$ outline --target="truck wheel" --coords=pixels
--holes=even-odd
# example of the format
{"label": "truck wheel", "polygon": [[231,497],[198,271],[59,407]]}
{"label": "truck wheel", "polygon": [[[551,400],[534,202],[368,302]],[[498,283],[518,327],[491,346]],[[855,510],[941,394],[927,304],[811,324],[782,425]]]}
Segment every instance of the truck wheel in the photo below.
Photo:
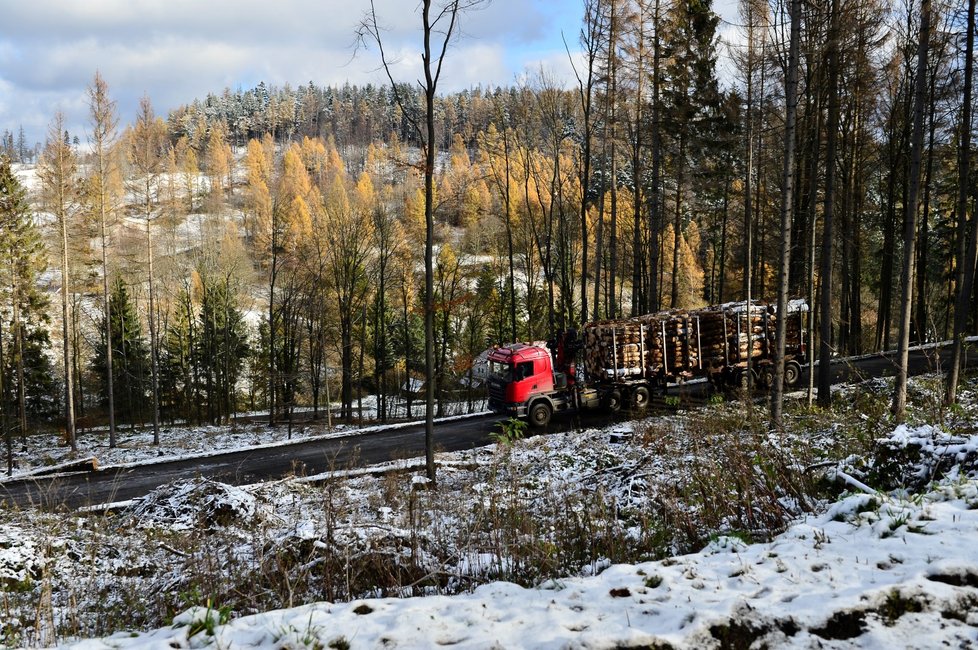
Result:
{"label": "truck wheel", "polygon": [[620,411],[622,404],[622,398],[621,393],[617,390],[613,390],[606,394],[604,398],[604,405],[607,410],[613,413]]}
{"label": "truck wheel", "polygon": [[774,385],[775,370],[773,365],[763,367],[760,373],[760,383],[767,388],[772,388]]}
{"label": "truck wheel", "polygon": [[799,381],[801,373],[801,368],[797,361],[792,360],[785,363],[784,372],[784,382],[786,386],[795,386]]}
{"label": "truck wheel", "polygon": [[634,389],[631,396],[631,400],[632,406],[636,409],[644,409],[648,406],[650,399],[650,394],[649,389],[643,386],[639,386]]}
{"label": "truck wheel", "polygon": [[534,427],[541,428],[548,425],[552,414],[552,408],[546,401],[538,401],[531,406],[528,416],[529,423]]}

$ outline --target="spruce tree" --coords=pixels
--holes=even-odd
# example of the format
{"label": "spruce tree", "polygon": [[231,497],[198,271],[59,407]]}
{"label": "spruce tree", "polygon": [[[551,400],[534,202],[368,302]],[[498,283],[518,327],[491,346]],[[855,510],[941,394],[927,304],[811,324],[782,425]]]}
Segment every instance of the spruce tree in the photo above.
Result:
{"label": "spruce tree", "polygon": [[218,277],[201,274],[202,288],[199,318],[198,358],[200,363],[200,376],[205,389],[208,419],[212,422],[229,421],[235,410],[235,392],[244,362],[249,353],[246,326],[242,313],[237,304],[237,290],[230,276]]}
{"label": "spruce tree", "polygon": [[159,385],[161,417],[172,422],[179,418],[189,422],[192,418],[192,409],[193,375],[191,370],[193,331],[193,306],[188,287],[182,287],[178,293],[161,342],[159,370]]}
{"label": "spruce tree", "polygon": [[[114,279],[109,299],[109,325],[106,326],[104,313],[101,322],[101,331],[109,331],[111,335],[111,351],[114,358],[112,384],[116,392],[116,411],[120,420],[133,423],[146,416],[145,407],[149,386],[150,360],[149,349],[143,334],[135,303],[122,277]],[[95,343],[92,369],[99,381],[99,395],[103,405],[108,406],[109,385],[106,359],[109,351],[104,337]]]}
{"label": "spruce tree", "polygon": [[8,157],[0,157],[0,423],[7,438],[8,472],[12,471],[12,437],[15,430],[26,440],[28,417],[35,417],[49,410],[56,397],[52,394],[53,384],[50,361],[42,352],[51,345],[47,338],[48,316],[48,298],[38,288],[39,277],[47,270],[42,240],[26,197],[26,191],[14,174]]}

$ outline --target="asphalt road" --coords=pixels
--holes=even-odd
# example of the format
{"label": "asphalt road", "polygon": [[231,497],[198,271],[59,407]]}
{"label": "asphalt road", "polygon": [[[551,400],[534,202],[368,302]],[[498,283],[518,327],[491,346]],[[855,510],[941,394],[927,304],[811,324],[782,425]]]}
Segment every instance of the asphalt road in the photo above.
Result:
{"label": "asphalt road", "polygon": [[[229,452],[211,456],[51,477],[37,477],[0,483],[0,503],[5,507],[38,507],[46,509],[69,509],[132,499],[146,494],[158,486],[184,477],[201,476],[231,484],[246,484],[298,474],[310,475],[334,469],[369,466],[387,461],[424,456],[424,424],[366,434],[260,449]],[[492,443],[490,435],[500,418],[492,415],[445,422],[435,425],[435,443],[437,451],[456,451],[470,449]],[[843,360],[833,363],[833,383],[895,374],[897,369],[891,352],[864,358]],[[949,357],[949,349],[911,352],[910,374],[918,374],[946,367]],[[565,430],[608,424],[608,413],[584,413],[570,417],[554,417],[549,431]],[[670,389],[684,400],[694,403],[704,401],[709,388],[706,383],[694,383]],[[798,386],[807,386],[807,367]],[[629,414],[616,414],[615,419],[628,419]],[[654,409],[660,398],[652,403]]]}

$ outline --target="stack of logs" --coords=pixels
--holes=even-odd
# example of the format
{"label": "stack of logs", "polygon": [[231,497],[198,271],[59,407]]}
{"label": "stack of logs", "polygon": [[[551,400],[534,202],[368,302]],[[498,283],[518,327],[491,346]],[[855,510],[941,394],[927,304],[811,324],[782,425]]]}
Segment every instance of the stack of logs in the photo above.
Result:
{"label": "stack of logs", "polygon": [[[776,318],[766,304],[754,302],[749,311],[744,301],[694,310],[672,310],[633,318],[589,323],[582,328],[584,369],[590,378],[620,378],[640,376],[651,377],[661,373],[667,376],[696,375],[747,362],[748,358],[757,359],[773,356]],[[786,346],[789,351],[799,349],[802,342],[802,328],[799,307],[788,312]]]}

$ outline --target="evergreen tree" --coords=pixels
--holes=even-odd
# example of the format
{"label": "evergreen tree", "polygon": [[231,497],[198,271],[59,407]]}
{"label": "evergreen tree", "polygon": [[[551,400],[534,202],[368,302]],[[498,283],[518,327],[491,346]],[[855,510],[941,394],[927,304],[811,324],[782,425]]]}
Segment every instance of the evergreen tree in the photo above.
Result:
{"label": "evergreen tree", "polygon": [[178,293],[163,336],[160,354],[159,382],[161,417],[173,421],[178,418],[193,421],[193,397],[195,386],[193,368],[194,307],[189,287],[183,286]]}
{"label": "evergreen tree", "polygon": [[[101,320],[101,331],[111,331],[111,348],[113,356],[113,385],[117,390],[116,410],[120,420],[132,423],[140,421],[148,414],[145,407],[149,389],[150,357],[148,345],[143,335],[141,323],[136,310],[136,305],[123,278],[114,279],[109,300],[110,323],[106,328],[104,314]],[[104,337],[96,342],[92,364],[92,370],[98,378],[98,392],[103,405],[108,406],[107,346]]]}
{"label": "evergreen tree", "polygon": [[[0,157],[0,425],[7,437],[7,450],[11,452],[12,436],[16,430],[26,440],[29,417],[49,416],[58,403],[50,361],[44,353],[50,346],[48,338],[48,297],[38,289],[40,276],[46,271],[46,261],[41,237],[26,197],[25,190],[13,172],[9,158]],[[12,469],[11,458],[8,452],[8,472]]]}
{"label": "evergreen tree", "polygon": [[669,303],[673,308],[679,305],[682,235],[690,215],[689,197],[695,195],[688,186],[690,170],[696,169],[697,154],[714,135],[717,124],[716,113],[721,104],[716,73],[716,29],[720,18],[712,11],[710,0],[690,0],[676,3],[671,9],[669,20],[671,27],[666,33],[667,64],[665,70],[666,131],[672,138],[671,165],[675,178],[675,195],[674,199],[671,297]]}
{"label": "evergreen tree", "polygon": [[236,408],[235,393],[244,363],[249,353],[246,325],[237,303],[237,289],[229,274],[219,278],[201,272],[202,288],[198,330],[200,334],[196,341],[201,380],[206,401],[208,420],[212,422],[229,421]]}

